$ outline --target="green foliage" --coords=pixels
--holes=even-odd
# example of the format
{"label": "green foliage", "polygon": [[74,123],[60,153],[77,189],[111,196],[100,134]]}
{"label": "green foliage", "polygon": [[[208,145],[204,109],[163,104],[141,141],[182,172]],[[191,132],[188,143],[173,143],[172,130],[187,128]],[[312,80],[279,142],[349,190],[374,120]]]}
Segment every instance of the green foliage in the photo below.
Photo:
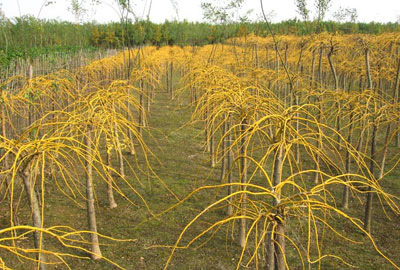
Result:
{"label": "green foliage", "polygon": [[301,15],[303,20],[305,21],[309,20],[309,11],[307,7],[306,2],[305,0],[296,0],[296,6],[299,13]]}
{"label": "green foliage", "polygon": [[[33,59],[37,57],[45,55],[47,56],[58,55],[61,53],[76,53],[83,48],[79,46],[54,46],[50,47],[44,47],[22,48],[17,47],[13,48],[8,48],[8,50],[0,49],[0,66],[4,67],[9,65],[13,61],[17,59]],[[85,49],[87,50],[94,51],[97,49],[92,46],[86,46]]]}
{"label": "green foliage", "polygon": [[[105,48],[120,48],[124,46],[132,47],[143,44],[162,45],[202,45],[219,42],[223,42],[227,39],[241,35],[245,29],[247,33],[253,33],[259,36],[265,36],[267,27],[265,22],[245,23],[231,23],[217,24],[169,21],[160,24],[156,24],[149,21],[133,21],[129,19],[124,23],[116,22],[105,24],[92,23],[76,24],[54,20],[38,20],[30,15],[10,20],[6,18],[0,20],[0,66],[6,66],[15,58],[34,58],[41,55],[47,55],[56,52],[74,52],[82,48],[100,47]],[[313,34],[316,30],[343,34],[362,33],[376,34],[387,32],[400,32],[400,25],[396,23],[353,23],[349,22],[343,23],[331,21],[310,22],[294,19],[271,24],[271,28],[275,33],[285,35],[292,34],[296,35]],[[303,17],[309,14],[304,1],[298,1],[297,5],[300,13]]]}

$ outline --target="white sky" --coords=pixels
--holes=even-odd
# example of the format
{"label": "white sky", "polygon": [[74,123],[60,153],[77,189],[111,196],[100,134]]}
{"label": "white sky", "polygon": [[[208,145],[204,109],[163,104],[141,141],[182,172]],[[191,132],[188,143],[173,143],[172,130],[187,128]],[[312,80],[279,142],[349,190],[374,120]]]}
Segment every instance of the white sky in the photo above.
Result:
{"label": "white sky", "polygon": [[[332,4],[330,10],[330,14],[339,7],[350,8],[356,8],[358,12],[358,20],[362,22],[376,21],[377,22],[393,22],[397,20],[400,15],[400,0],[332,0]],[[1,8],[7,17],[11,18],[16,16],[29,14],[37,17],[44,0],[0,0]],[[95,9],[89,7],[89,12],[85,17],[85,21],[90,21],[94,20],[101,22],[118,21],[119,17],[117,12],[118,8],[114,0],[101,0],[102,4],[95,7]],[[274,11],[275,14],[274,21],[279,21],[299,17],[295,8],[295,0],[263,0],[266,12]],[[74,21],[74,17],[68,9],[70,0],[52,0],[55,4],[43,8],[39,18],[57,19],[70,21]],[[202,11],[200,7],[201,0],[176,0],[179,7],[179,20],[187,19],[189,21],[202,21]],[[153,4],[150,17],[153,22],[164,22],[166,19],[171,20],[176,18],[175,12],[169,0],[153,0]],[[245,9],[254,9],[253,16],[255,19],[260,13],[260,4],[259,0],[246,0]],[[137,2],[136,11],[137,15],[142,15],[144,5],[151,0],[132,0],[132,2]],[[313,10],[314,0],[308,0],[308,7]],[[332,18],[328,13],[327,18]]]}

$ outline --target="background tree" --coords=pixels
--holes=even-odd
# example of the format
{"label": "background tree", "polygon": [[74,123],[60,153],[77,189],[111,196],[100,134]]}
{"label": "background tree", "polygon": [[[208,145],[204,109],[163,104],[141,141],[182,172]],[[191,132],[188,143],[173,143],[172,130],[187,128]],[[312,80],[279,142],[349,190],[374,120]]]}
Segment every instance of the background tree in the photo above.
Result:
{"label": "background tree", "polygon": [[201,3],[201,7],[203,11],[203,18],[208,21],[214,24],[223,24],[241,21],[247,21],[250,14],[251,14],[252,10],[246,10],[243,14],[241,11],[244,7],[245,0],[231,0],[217,1],[215,0],[211,2],[205,1]]}
{"label": "background tree", "polygon": [[317,15],[316,19],[318,22],[322,22],[323,21],[330,6],[332,0],[315,0],[315,6]]}
{"label": "background tree", "polygon": [[347,8],[339,7],[339,8],[333,15],[336,21],[343,23],[344,22],[349,22],[356,23],[358,17],[358,13],[356,9],[354,8]]}
{"label": "background tree", "polygon": [[304,22],[309,20],[309,12],[310,12],[308,8],[307,7],[306,0],[296,0],[296,3],[297,11],[301,16]]}

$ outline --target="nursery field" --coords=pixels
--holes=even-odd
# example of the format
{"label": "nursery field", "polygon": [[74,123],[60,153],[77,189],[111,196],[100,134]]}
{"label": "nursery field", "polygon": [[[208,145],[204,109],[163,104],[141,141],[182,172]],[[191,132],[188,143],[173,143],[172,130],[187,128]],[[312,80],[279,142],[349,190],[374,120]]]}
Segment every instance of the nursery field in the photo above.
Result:
{"label": "nursery field", "polygon": [[234,38],[225,43],[195,47],[142,47],[122,52],[110,52],[103,57],[99,54],[68,56],[50,72],[34,71],[46,64],[25,64],[20,72],[6,70],[1,81],[0,190],[0,269],[354,269],[399,269],[399,209],[400,113],[400,34],[366,35],[335,35],[324,33],[319,35]]}

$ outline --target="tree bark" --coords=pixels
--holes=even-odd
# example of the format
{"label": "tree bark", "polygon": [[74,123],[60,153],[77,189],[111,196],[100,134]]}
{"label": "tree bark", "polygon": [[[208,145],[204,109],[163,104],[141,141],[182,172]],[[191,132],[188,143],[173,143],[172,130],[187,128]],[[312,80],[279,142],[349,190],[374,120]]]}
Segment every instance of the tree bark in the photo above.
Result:
{"label": "tree bark", "polygon": [[95,205],[93,189],[93,174],[92,169],[93,171],[92,164],[93,161],[92,156],[92,128],[90,125],[88,128],[87,135],[85,138],[86,149],[88,154],[87,153],[86,168],[86,195],[87,211],[88,223],[89,231],[94,232],[90,235],[91,241],[91,252],[90,257],[95,260],[102,258],[102,254],[100,249],[98,237],[97,233],[97,229],[95,209]]}
{"label": "tree bark", "polygon": [[170,85],[169,89],[170,87],[170,96],[172,100],[174,97],[173,81],[173,62],[171,62],[170,65],[170,79],[169,81]]}
{"label": "tree bark", "polygon": [[227,161],[226,144],[227,137],[226,139],[225,135],[227,131],[227,121],[226,119],[222,126],[222,151],[221,170],[221,174],[220,179],[221,183],[223,183],[226,175],[226,165]]}
{"label": "tree bark", "polygon": [[[321,43],[320,48],[318,75],[320,84],[320,86],[321,88],[323,83],[322,74],[322,67],[323,49],[322,45]],[[320,97],[318,97],[320,111],[318,113],[318,122],[321,123],[322,117],[322,101]],[[319,170],[320,157],[320,153],[316,153],[316,159],[315,170]],[[319,183],[319,172],[315,172],[314,183],[317,184]],[[317,148],[318,150],[322,150],[322,146],[321,139],[320,137],[319,140],[317,142]]]}
{"label": "tree bark", "polygon": [[[400,88],[400,59],[399,57],[398,62],[397,73],[395,82],[393,98],[394,100],[394,102],[399,102],[400,92],[399,94]],[[395,144],[396,142],[396,147],[399,147],[400,143],[400,133],[398,130],[397,132],[396,139]]]}
{"label": "tree bark", "polygon": [[[342,204],[344,209],[348,209],[349,199],[349,188],[346,184],[344,187],[343,197],[343,201]],[[350,114],[349,123],[349,127],[347,141],[350,145],[352,143],[353,125],[353,113]],[[345,167],[346,173],[350,173],[351,167],[351,163],[350,152],[348,149],[346,152],[345,163]]]}
{"label": "tree bark", "polygon": [[[118,157],[120,168],[119,167],[120,174],[122,178],[125,178],[124,162],[124,158],[122,153],[121,146],[119,138],[119,132],[118,134],[117,124],[115,124],[115,133],[116,147],[118,155]],[[132,146],[131,151],[133,151],[134,153],[135,155],[135,149],[132,141]]]}
{"label": "tree bark", "polygon": [[[10,203],[10,208],[15,209],[13,199],[12,188],[12,184],[13,184],[8,174],[4,175],[6,182],[6,190],[8,199]],[[7,135],[6,119],[5,114],[5,110],[4,105],[0,104],[0,111],[1,117],[0,115],[1,125],[1,133],[4,138],[8,138]],[[3,167],[2,165],[3,170],[8,170],[9,168],[10,163],[9,159],[9,155],[7,154],[4,158],[2,162]],[[19,221],[15,211],[12,211],[12,219],[14,223],[14,225],[19,225]],[[3,91],[0,87],[0,98],[2,95],[2,91]],[[1,154],[5,153],[4,152],[3,148],[0,153]]]}
{"label": "tree bark", "polygon": [[373,87],[373,86],[370,70],[369,51],[370,52],[368,48],[366,48],[365,51],[365,58],[366,70],[368,82],[368,87],[371,91]]}
{"label": "tree bark", "polygon": [[[228,181],[229,184],[232,184],[232,170],[233,152],[231,148],[232,136],[230,129],[231,129],[231,121],[230,119],[226,121],[228,121],[227,132],[229,132],[227,142],[227,147],[228,151],[227,158]],[[233,208],[232,206],[233,198],[230,198],[228,202],[229,203],[227,211],[227,215],[230,216],[233,214]],[[229,186],[228,187],[228,195],[231,195],[233,192],[233,186],[231,185]]]}
{"label": "tree bark", "polygon": [[113,187],[113,180],[112,173],[110,168],[112,167],[111,157],[112,149],[107,149],[106,153],[107,165],[109,167],[108,170],[107,192],[109,205],[110,209],[116,208],[117,206],[117,205],[114,198]]}
{"label": "tree bark", "polygon": [[286,270],[285,261],[285,237],[284,239],[285,231],[285,219],[283,209],[279,207],[280,201],[280,191],[278,194],[275,187],[281,183],[282,171],[283,160],[284,150],[284,146],[280,145],[276,151],[273,172],[273,186],[275,194],[275,197],[273,201],[273,206],[276,207],[276,229],[274,237],[275,239],[274,250],[275,248],[275,270]]}
{"label": "tree bark", "polygon": [[214,137],[215,137],[214,131],[215,133],[214,126],[214,125],[211,121],[210,134],[210,138],[209,136],[210,144],[210,154],[211,164],[211,168],[214,168],[216,165],[216,160],[215,145],[215,141]]}
{"label": "tree bark", "polygon": [[272,239],[272,232],[268,232],[267,234],[266,245],[266,265],[265,270],[275,270],[275,256],[274,239]]}
{"label": "tree bark", "polygon": [[[242,184],[248,183],[247,182],[247,161],[245,157],[246,153],[246,140],[245,131],[247,127],[247,120],[243,118],[240,128],[241,129],[240,134],[241,138],[240,153],[241,157],[240,158],[240,179]],[[246,245],[246,220],[247,219],[244,218],[240,219],[239,232],[239,243],[242,248]],[[245,216],[247,211],[246,212],[247,204],[247,196],[245,193],[242,195],[241,202],[241,215]],[[241,186],[241,190],[245,190],[246,188]]]}
{"label": "tree bark", "polygon": [[[22,172],[21,171],[21,176],[23,181],[28,198],[32,214],[32,218],[33,226],[40,229],[42,228],[42,223],[41,210],[38,195],[34,187],[31,183],[31,178],[30,167],[28,163]],[[35,231],[33,235],[34,237],[34,245],[36,249],[40,251],[44,249],[43,236],[41,232]],[[38,255],[38,261],[40,270],[46,270],[46,254],[39,252]]]}
{"label": "tree bark", "polygon": [[[364,219],[364,229],[368,232],[372,231],[371,230],[371,226],[372,208],[373,195],[371,186],[370,188],[369,186],[368,190],[366,202],[365,212]],[[375,165],[375,157],[376,137],[377,129],[378,127],[376,123],[373,123],[372,134],[371,143],[371,147],[370,164],[369,168],[371,175],[372,179],[370,180],[375,181],[374,173]]]}
{"label": "tree bark", "polygon": [[142,134],[142,129],[146,126],[145,119],[145,113],[144,94],[144,87],[143,80],[140,80],[139,85],[140,90],[139,99],[140,104],[138,120],[139,126],[139,134]]}

